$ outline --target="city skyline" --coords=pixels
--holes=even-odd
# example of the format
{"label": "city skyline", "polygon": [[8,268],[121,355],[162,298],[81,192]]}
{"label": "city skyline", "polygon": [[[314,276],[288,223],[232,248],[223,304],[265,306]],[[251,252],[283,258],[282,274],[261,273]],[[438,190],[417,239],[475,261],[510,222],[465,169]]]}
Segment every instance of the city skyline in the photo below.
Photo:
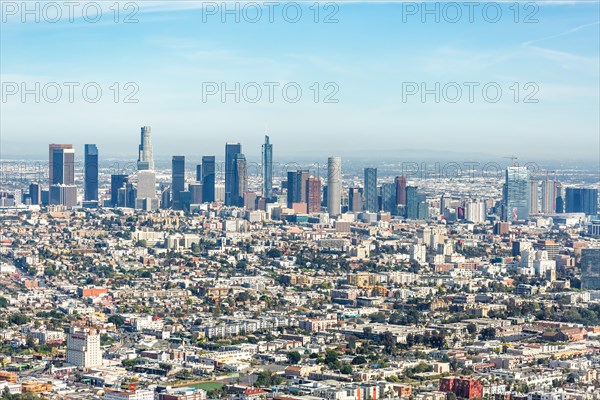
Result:
{"label": "city skyline", "polygon": [[95,1],[0,0],[0,400],[600,400],[600,0],[570,0],[455,2],[388,0],[280,1],[129,0]]}

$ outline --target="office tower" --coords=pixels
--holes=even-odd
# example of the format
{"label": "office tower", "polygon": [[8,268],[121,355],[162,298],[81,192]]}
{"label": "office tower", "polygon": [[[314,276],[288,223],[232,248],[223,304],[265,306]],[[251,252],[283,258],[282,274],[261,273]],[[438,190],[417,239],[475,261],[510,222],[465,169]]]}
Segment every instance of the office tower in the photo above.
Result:
{"label": "office tower", "polygon": [[341,190],[342,186],[341,157],[328,157],[328,169],[327,192],[327,207],[329,215],[333,217],[341,214]]}
{"label": "office tower", "polygon": [[405,206],[406,204],[406,193],[407,181],[405,177],[403,176],[397,176],[396,178],[395,176],[396,192],[396,201],[397,205],[400,205]]}
{"label": "office tower", "polygon": [[115,174],[111,175],[111,179],[110,204],[112,207],[117,207],[118,203],[118,190],[124,186],[128,179],[128,176],[124,174]]}
{"label": "office tower", "polygon": [[98,171],[99,167],[98,162],[98,150],[96,144],[85,144],[84,165],[84,200],[89,201],[98,200]]}
{"label": "office tower", "polygon": [[321,178],[311,177],[307,181],[307,196],[306,194],[307,212],[310,213],[316,213],[320,211],[321,207]]}
{"label": "office tower", "polygon": [[243,192],[237,192],[238,183],[235,178],[236,176],[236,156],[241,153],[242,148],[240,143],[227,143],[225,153],[225,205],[236,205],[236,202]]}
{"label": "office tower", "polygon": [[172,182],[171,186],[172,196],[172,205],[173,209],[181,209],[183,208],[180,202],[180,192],[185,190],[185,156],[172,156]]}
{"label": "office tower", "polygon": [[598,215],[598,189],[584,188],[566,188],[566,212],[569,213],[579,212],[588,215]]}
{"label": "office tower", "polygon": [[77,188],[75,185],[55,184],[50,186],[49,191],[49,205],[63,205],[69,207],[75,207],[77,204]]}
{"label": "office tower", "polygon": [[40,205],[41,203],[41,186],[38,182],[34,182],[29,185],[29,195],[31,200],[31,204],[34,205]]}
{"label": "office tower", "polygon": [[407,186],[407,193],[406,216],[407,219],[425,219],[429,218],[429,208],[428,204],[424,195],[418,193],[417,187],[413,186]]}
{"label": "office tower", "polygon": [[418,200],[417,187],[413,186],[407,186],[407,192],[406,217],[409,219],[416,219],[418,215]]}
{"label": "office tower", "polygon": [[145,126],[141,128],[141,136],[139,148],[138,162],[137,163],[138,170],[154,170],[153,148],[151,138],[151,127]]}
{"label": "office tower", "polygon": [[137,174],[137,188],[135,209],[154,210],[158,208],[158,200],[156,196],[156,176],[154,170],[140,170]]}
{"label": "office tower", "polygon": [[191,197],[191,193],[189,190],[179,191],[179,209],[184,210],[189,212],[192,201]]}
{"label": "office tower", "polygon": [[600,289],[600,248],[583,248],[581,254],[581,288],[584,289],[596,290]]}
{"label": "office tower", "polygon": [[257,194],[254,192],[245,192],[243,196],[244,202],[243,207],[247,210],[251,211],[256,210],[257,200]]}
{"label": "office tower", "polygon": [[102,353],[100,344],[100,333],[94,328],[78,326],[70,326],[70,330],[67,337],[67,350],[66,361],[67,363],[78,367],[87,368],[101,366],[102,364]]}
{"label": "office tower", "polygon": [[511,166],[506,168],[505,181],[503,189],[503,220],[508,221],[525,220],[529,215],[529,172],[526,167],[515,166]]}
{"label": "office tower", "polygon": [[202,185],[199,183],[191,183],[188,185],[188,189],[190,193],[190,204],[200,204],[203,202],[202,195]]}
{"label": "office tower", "polygon": [[[247,164],[246,160],[245,155],[237,152],[234,156],[234,167],[232,179],[233,183],[232,190],[233,190],[230,194],[231,198],[230,200],[232,205],[240,207],[243,207],[244,203],[243,195],[247,190],[248,179],[247,176]],[[226,194],[227,197],[227,191]]]}
{"label": "office tower", "polygon": [[364,168],[364,202],[365,210],[371,212],[377,212],[378,210],[377,180],[377,168]]}
{"label": "office tower", "polygon": [[396,214],[396,185],[393,183],[383,183],[381,187],[381,208],[384,212],[388,212],[394,215]]}
{"label": "office tower", "polygon": [[196,182],[201,184],[202,182],[202,166],[201,164],[197,164],[196,167]]}
{"label": "office tower", "polygon": [[537,214],[540,212],[539,201],[540,197],[539,192],[539,181],[535,180],[530,180],[528,188],[529,193],[528,194],[529,204],[528,209],[529,207],[529,214]]}
{"label": "office tower", "polygon": [[64,205],[69,207],[73,207],[77,205],[77,188],[74,184],[75,175],[74,168],[75,161],[74,158],[75,154],[71,144],[50,144],[50,167],[49,174],[51,177],[49,191],[49,205]]}
{"label": "office tower", "polygon": [[446,194],[443,194],[440,198],[440,209],[439,211],[440,215],[444,215],[445,211],[448,209],[452,207],[452,201],[453,201],[452,197]]}
{"label": "office tower", "polygon": [[287,208],[292,208],[293,203],[302,203],[306,202],[307,194],[306,196],[307,181],[310,175],[308,170],[299,170],[295,171],[288,171],[287,192]]}
{"label": "office tower", "polygon": [[160,208],[163,209],[167,209],[171,208],[171,188],[168,184],[166,186],[159,188],[160,194]]}
{"label": "office tower", "polygon": [[481,223],[485,221],[486,213],[486,209],[485,202],[476,200],[467,203],[465,213],[465,220],[475,223]]}
{"label": "office tower", "polygon": [[54,177],[54,155],[53,157],[54,150],[59,149],[71,149],[73,148],[72,144],[49,144],[49,183],[50,185],[55,184]]}
{"label": "office tower", "polygon": [[542,181],[541,204],[541,212],[546,214],[553,213],[557,212],[557,200],[561,195],[561,186],[560,182],[554,180],[550,180],[547,175],[546,180]]}
{"label": "office tower", "polygon": [[564,199],[562,193],[562,189],[561,191],[561,195],[560,193],[556,200],[556,213],[563,213],[565,212]]}
{"label": "office tower", "polygon": [[70,185],[74,185],[74,150],[72,149],[72,145],[61,145],[51,144],[50,154],[51,154],[50,158],[49,173],[51,177],[50,181],[50,185],[55,185],[59,184]]}
{"label": "office tower", "polygon": [[263,189],[263,197],[268,198],[272,196],[273,170],[273,150],[271,142],[270,144],[269,136],[265,136],[265,142],[262,146],[262,155]]}
{"label": "office tower", "polygon": [[215,201],[215,156],[202,156],[202,177],[201,181],[202,185],[202,198],[203,202],[211,202]]}
{"label": "office tower", "polygon": [[118,207],[135,208],[136,204],[136,189],[132,182],[126,182],[122,187],[118,189],[118,196],[117,205]]}
{"label": "office tower", "polygon": [[348,203],[349,211],[354,212],[358,212],[362,211],[363,207],[363,188],[349,188],[348,197]]}
{"label": "office tower", "polygon": [[219,202],[224,202],[225,198],[225,185],[223,184],[215,184],[214,201]]}

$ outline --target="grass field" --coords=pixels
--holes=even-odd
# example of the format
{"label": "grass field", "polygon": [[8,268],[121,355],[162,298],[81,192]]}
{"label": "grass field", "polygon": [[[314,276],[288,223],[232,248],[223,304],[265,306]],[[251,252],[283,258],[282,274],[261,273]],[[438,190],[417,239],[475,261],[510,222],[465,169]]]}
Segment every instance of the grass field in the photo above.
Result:
{"label": "grass field", "polygon": [[216,389],[219,389],[224,386],[223,383],[217,382],[202,382],[204,383],[200,383],[188,385],[185,386],[188,386],[201,389],[206,391],[209,392]]}

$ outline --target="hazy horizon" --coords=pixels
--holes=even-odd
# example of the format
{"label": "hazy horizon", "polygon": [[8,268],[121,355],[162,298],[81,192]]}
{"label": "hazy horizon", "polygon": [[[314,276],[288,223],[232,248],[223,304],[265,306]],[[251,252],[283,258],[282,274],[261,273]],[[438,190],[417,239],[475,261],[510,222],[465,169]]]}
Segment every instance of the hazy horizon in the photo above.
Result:
{"label": "hazy horizon", "polygon": [[[498,3],[503,17],[492,23],[477,10],[473,22],[463,19],[453,24],[444,13],[440,21],[421,22],[427,16],[408,14],[405,2],[332,2],[334,9],[321,2],[318,17],[308,3],[300,3],[304,18],[293,24],[276,13],[273,21],[248,22],[248,15],[236,22],[234,17],[206,12],[207,1],[136,2],[135,23],[122,23],[129,10],[121,10],[120,23],[115,23],[108,8],[101,22],[90,23],[80,17],[71,22],[22,22],[19,16],[8,16],[1,26],[0,80],[3,84],[0,157],[45,155],[48,143],[73,143],[78,153],[85,142],[98,144],[101,156],[136,158],[140,126],[151,125],[156,156],[180,154],[222,154],[225,141],[241,141],[246,155],[259,154],[265,130],[271,136],[277,156],[296,156],[322,154],[346,156],[363,152],[428,151],[502,157],[512,155],[533,159],[598,160],[600,156],[599,47],[598,2],[556,2],[520,3],[517,15],[508,3]],[[225,84],[225,90],[254,83],[264,88],[264,83],[295,84],[303,91],[299,102],[284,101],[278,88],[273,103],[264,98],[253,104],[247,92],[237,103],[234,95],[207,95],[213,84]],[[66,100],[66,89],[57,103],[49,102],[47,92],[38,104],[32,95],[10,94],[15,82],[30,90],[38,82],[42,88],[51,83],[78,82],[73,103]],[[103,91],[97,103],[82,100],[79,87],[92,82]],[[503,91],[497,103],[483,98],[480,88],[490,83]],[[449,88],[439,101],[424,92],[438,85]],[[477,82],[474,101],[466,100],[465,82]],[[451,101],[452,82],[460,84],[463,95],[455,104]],[[422,96],[406,94],[424,84]],[[139,102],[126,102],[128,95]],[[338,102],[325,102],[329,96]]]}

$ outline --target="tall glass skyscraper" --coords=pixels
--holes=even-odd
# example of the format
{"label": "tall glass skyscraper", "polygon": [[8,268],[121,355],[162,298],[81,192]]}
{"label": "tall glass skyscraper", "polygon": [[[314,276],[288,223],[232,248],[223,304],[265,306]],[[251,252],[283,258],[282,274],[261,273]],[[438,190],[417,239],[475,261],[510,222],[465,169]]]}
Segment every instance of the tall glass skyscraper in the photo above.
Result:
{"label": "tall glass skyscraper", "polygon": [[118,204],[118,195],[119,191],[125,184],[128,180],[128,175],[122,174],[112,174],[111,177],[111,198],[110,203],[112,207],[116,207]]}
{"label": "tall glass skyscraper", "polygon": [[244,154],[239,153],[234,155],[234,173],[233,182],[234,180],[233,192],[231,193],[231,197],[232,205],[240,207],[244,207],[244,196],[247,191],[248,178],[247,175],[247,165],[246,158]]}
{"label": "tall glass skyscraper", "polygon": [[273,173],[273,148],[268,136],[266,134],[265,138],[265,142],[262,146],[262,155],[263,189],[263,197],[270,198],[272,195]]}
{"label": "tall glass skyscraper", "polygon": [[600,289],[600,248],[584,248],[581,252],[581,289],[589,289],[596,290]]}
{"label": "tall glass skyscraper", "polygon": [[287,194],[287,204],[288,208],[292,208],[293,203],[302,203],[307,201],[307,182],[310,176],[309,171],[307,170],[299,170],[295,171],[288,171]]}
{"label": "tall glass skyscraper", "polygon": [[182,209],[181,198],[181,194],[185,189],[185,156],[172,156],[172,182],[171,186],[172,196],[172,207],[175,209]]}
{"label": "tall glass skyscraper", "polygon": [[509,166],[506,170],[503,198],[503,220],[508,221],[525,220],[529,215],[529,208],[530,204],[529,195],[530,190],[529,180],[529,172],[527,167],[519,166]]}
{"label": "tall glass skyscraper", "polygon": [[573,212],[582,212],[588,215],[594,215],[598,214],[598,189],[584,188],[566,188],[566,212],[570,213]]}
{"label": "tall glass skyscraper", "polygon": [[145,126],[141,128],[141,136],[139,148],[138,163],[137,161],[138,170],[154,170],[153,148],[151,138],[151,127]]}
{"label": "tall glass skyscraper", "polygon": [[396,214],[396,188],[394,183],[383,183],[381,189],[381,207],[383,211],[388,212],[394,215]]}
{"label": "tall glass skyscraper", "polygon": [[407,186],[406,191],[406,217],[409,219],[419,219],[419,198],[417,190],[417,187],[413,186]]}
{"label": "tall glass skyscraper", "polygon": [[[54,164],[54,150],[61,149],[71,149],[73,148],[72,144],[49,144],[49,184],[51,185],[56,184],[54,177],[54,173],[55,169]],[[55,167],[62,170],[62,164],[60,164]]]}
{"label": "tall glass skyscraper", "polygon": [[202,198],[203,202],[215,202],[215,156],[202,156],[202,166],[201,170],[202,174]]}
{"label": "tall glass skyscraper", "polygon": [[237,199],[235,195],[237,194],[236,165],[236,156],[241,153],[242,148],[240,143],[227,143],[225,151],[225,205],[231,206],[236,204]]}
{"label": "tall glass skyscraper", "polygon": [[96,144],[85,144],[84,161],[84,200],[91,201],[98,200],[98,150]]}
{"label": "tall glass skyscraper", "polygon": [[378,206],[377,183],[377,168],[364,168],[364,196],[365,200],[364,205],[366,211],[373,212],[377,212],[379,207]]}

